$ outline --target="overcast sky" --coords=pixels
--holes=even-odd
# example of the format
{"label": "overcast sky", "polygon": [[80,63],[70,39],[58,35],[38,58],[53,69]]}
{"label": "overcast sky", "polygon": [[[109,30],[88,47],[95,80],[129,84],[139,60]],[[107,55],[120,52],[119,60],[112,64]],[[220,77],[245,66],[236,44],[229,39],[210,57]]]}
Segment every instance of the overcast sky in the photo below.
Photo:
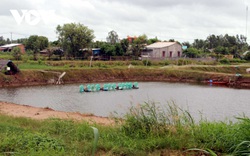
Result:
{"label": "overcast sky", "polygon": [[[20,1],[8,0],[1,0],[0,19],[0,36],[4,36],[4,38],[11,38],[11,31],[13,39],[28,37],[31,35],[42,35],[48,37],[51,42],[57,39],[56,31],[56,26],[71,22],[80,23],[86,26],[90,29],[94,30],[95,40],[105,40],[111,30],[116,31],[120,39],[130,36],[136,36],[145,34],[150,38],[156,37],[161,40],[165,40],[174,39],[181,42],[188,41],[193,44],[194,39],[204,39],[211,34],[220,35],[228,34],[231,35],[241,34],[246,35],[250,29],[250,21],[247,26],[247,13],[246,9],[249,4],[250,0],[24,0]],[[29,12],[35,15],[29,20]],[[27,10],[27,14],[23,14],[22,10]],[[248,42],[250,41],[250,36],[248,35]]]}

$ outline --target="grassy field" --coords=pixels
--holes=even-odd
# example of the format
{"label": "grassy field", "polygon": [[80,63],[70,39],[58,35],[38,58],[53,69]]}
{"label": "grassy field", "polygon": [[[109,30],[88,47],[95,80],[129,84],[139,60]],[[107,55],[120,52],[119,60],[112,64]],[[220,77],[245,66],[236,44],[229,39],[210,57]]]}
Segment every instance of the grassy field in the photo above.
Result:
{"label": "grassy field", "polygon": [[[155,106],[154,102],[148,102],[135,107],[131,107],[130,112],[124,116],[123,120],[113,117],[117,121],[115,125],[106,126],[91,124],[84,122],[76,122],[67,120],[51,119],[43,121],[38,121],[25,118],[16,118],[3,115],[0,115],[0,155],[87,155],[137,155],[167,155],[171,154],[178,155],[226,155],[250,155],[250,119],[246,117],[238,118],[237,122],[209,122],[203,119],[197,122],[194,122],[188,111],[183,110],[177,107],[173,102],[169,102],[167,107],[163,109]],[[95,136],[92,127],[96,127],[98,131]],[[94,137],[98,138],[98,142],[94,142]]]}

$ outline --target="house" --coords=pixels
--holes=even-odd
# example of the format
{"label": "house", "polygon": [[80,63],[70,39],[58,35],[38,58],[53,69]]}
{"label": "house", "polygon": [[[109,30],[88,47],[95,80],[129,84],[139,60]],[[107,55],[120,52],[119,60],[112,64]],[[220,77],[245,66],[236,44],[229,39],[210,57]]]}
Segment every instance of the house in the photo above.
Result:
{"label": "house", "polygon": [[130,44],[137,38],[136,36],[132,37],[133,36],[127,36],[127,39]]}
{"label": "house", "polygon": [[62,49],[59,47],[54,47],[50,48],[44,49],[39,52],[40,54],[40,55],[44,56],[53,55],[51,54],[59,55],[63,55],[63,49]]}
{"label": "house", "polygon": [[19,47],[21,51],[22,54],[26,53],[25,52],[25,46],[22,44],[14,43],[10,43],[12,44],[8,44],[1,46],[0,47],[0,51],[7,52],[11,52],[11,50],[15,47]]}
{"label": "house", "polygon": [[92,55],[95,56],[102,54],[101,53],[101,48],[92,48]]}
{"label": "house", "polygon": [[20,72],[20,71],[14,63],[10,60],[0,60],[0,72],[3,72],[7,75],[13,75],[19,72]]}
{"label": "house", "polygon": [[180,44],[176,42],[157,42],[150,45],[146,46],[146,49],[143,51],[141,56],[143,60],[144,59],[147,58],[157,60],[161,60],[174,58],[178,58],[182,56],[182,48],[181,44]]}

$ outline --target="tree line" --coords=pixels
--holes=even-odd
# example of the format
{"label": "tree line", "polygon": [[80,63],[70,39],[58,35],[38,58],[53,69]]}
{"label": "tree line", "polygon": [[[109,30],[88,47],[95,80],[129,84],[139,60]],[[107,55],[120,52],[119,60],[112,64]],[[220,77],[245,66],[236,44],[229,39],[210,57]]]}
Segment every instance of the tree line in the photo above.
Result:
{"label": "tree line", "polygon": [[227,34],[223,35],[209,35],[205,40],[199,39],[195,39],[193,43],[191,44],[188,42],[181,43],[184,45],[188,47],[184,52],[184,54],[188,57],[193,57],[191,58],[198,57],[203,57],[209,55],[207,54],[225,55],[232,55],[236,58],[240,58],[244,52],[248,50],[249,48],[246,37],[242,35],[231,36]]}
{"label": "tree line", "polygon": [[[118,34],[113,30],[109,32],[106,38],[106,41],[94,41],[94,31],[86,26],[82,24],[78,23],[67,23],[69,24],[59,25],[56,28],[56,33],[58,36],[58,41],[49,42],[47,37],[44,36],[32,35],[28,38],[23,39],[19,39],[13,42],[25,44],[26,52],[33,55],[35,61],[37,58],[37,54],[42,50],[46,49],[49,58],[53,55],[64,56],[67,58],[81,58],[85,59],[92,55],[92,48],[100,48],[100,55],[105,56],[132,56],[139,57],[141,52],[145,47],[147,45],[160,41],[157,37],[149,39],[145,34],[139,36],[134,38],[130,41],[126,38],[120,40]],[[184,51],[184,56],[193,58],[202,57],[206,57],[213,54],[216,55],[232,55],[235,57],[241,57],[241,54],[249,49],[249,46],[246,40],[247,38],[242,35],[231,36],[227,34],[223,35],[209,35],[205,40],[201,39],[195,39],[193,43],[185,42],[179,44],[188,47]],[[0,36],[0,45],[11,43],[9,39],[5,40]],[[173,38],[167,41],[175,41]]]}

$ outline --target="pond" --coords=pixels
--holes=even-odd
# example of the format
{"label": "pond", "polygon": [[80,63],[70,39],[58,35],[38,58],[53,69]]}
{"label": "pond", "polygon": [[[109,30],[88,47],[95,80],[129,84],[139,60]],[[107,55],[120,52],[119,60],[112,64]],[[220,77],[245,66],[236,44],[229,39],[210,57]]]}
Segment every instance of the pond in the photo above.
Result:
{"label": "pond", "polygon": [[54,86],[35,86],[29,87],[7,88],[0,88],[0,101],[4,101],[19,104],[23,104],[38,107],[49,107],[55,110],[72,112],[89,113],[99,116],[107,117],[111,113],[115,112],[122,116],[127,112],[130,107],[144,102],[153,101],[159,105],[166,106],[170,101],[174,101],[180,108],[187,109],[196,120],[200,119],[201,115],[211,121],[216,120],[234,119],[235,116],[242,116],[244,114],[249,117],[250,115],[250,90],[244,89],[237,89],[204,85],[198,85],[182,83],[151,82],[150,82],[139,82],[139,89],[111,91],[89,92],[79,93],[79,84],[62,85]]}

